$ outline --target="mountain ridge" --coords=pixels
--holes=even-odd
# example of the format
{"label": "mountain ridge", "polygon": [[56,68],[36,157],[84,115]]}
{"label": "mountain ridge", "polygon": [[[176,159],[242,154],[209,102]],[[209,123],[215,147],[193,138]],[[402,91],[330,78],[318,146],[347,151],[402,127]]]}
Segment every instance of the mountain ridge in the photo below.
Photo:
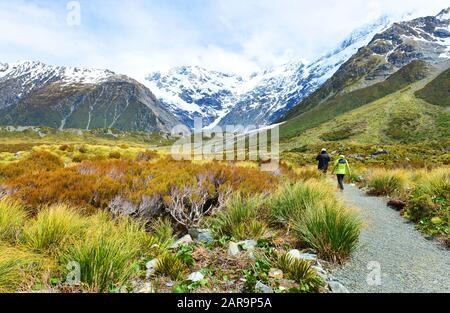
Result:
{"label": "mountain ridge", "polygon": [[400,23],[395,23],[390,27],[377,35],[365,46],[359,49],[357,53],[341,66],[339,71],[317,90],[294,107],[277,122],[286,122],[282,127],[286,136],[292,136],[302,128],[307,113],[317,107],[335,102],[334,106],[339,106],[339,97],[357,90],[372,86],[383,81],[415,60],[421,60],[433,64],[445,63],[450,57],[450,20],[442,18],[448,14],[449,8],[435,16],[423,17]]}
{"label": "mountain ridge", "polygon": [[99,128],[117,128],[121,130],[150,131],[158,131],[169,132],[172,127],[180,123],[177,119],[160,104],[152,93],[146,87],[135,80],[124,75],[120,75],[108,70],[97,70],[47,65],[41,62],[29,61],[22,61],[9,64],[3,62],[0,68],[0,124],[7,125],[43,126],[63,129],[67,127],[84,129]]}
{"label": "mountain ridge", "polygon": [[[260,125],[264,126],[270,124],[279,118],[289,109],[318,88],[336,72],[343,63],[349,58],[362,46],[369,42],[375,34],[389,25],[393,22],[385,15],[373,22],[363,26],[354,31],[334,49],[309,64],[305,64],[302,60],[293,60],[282,65],[247,77],[202,69],[204,76],[196,75],[194,67],[183,67],[171,69],[168,73],[157,72],[148,75],[146,84],[157,96],[163,103],[172,108],[172,112],[192,127],[193,117],[203,117],[208,127],[221,126],[229,124]],[[222,75],[234,79],[234,86],[226,86],[221,79],[214,79]],[[194,111],[185,110],[188,105],[196,105],[199,109]],[[212,95],[216,96],[215,101],[210,101]],[[177,76],[172,76],[170,72],[177,72]],[[210,88],[211,84],[217,88]]]}

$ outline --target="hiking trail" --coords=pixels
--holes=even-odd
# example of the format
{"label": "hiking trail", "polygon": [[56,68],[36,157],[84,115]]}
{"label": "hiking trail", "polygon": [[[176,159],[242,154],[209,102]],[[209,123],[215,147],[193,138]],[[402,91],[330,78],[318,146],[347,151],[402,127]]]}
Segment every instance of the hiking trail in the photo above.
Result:
{"label": "hiking trail", "polygon": [[[335,270],[332,274],[335,279],[343,284],[351,292],[362,293],[450,293],[450,252],[434,240],[429,240],[417,230],[413,224],[402,218],[398,212],[388,207],[386,199],[367,196],[365,192],[353,186],[346,185],[346,190],[339,195],[349,207],[357,209],[364,224],[361,234],[359,245],[350,260],[342,267]],[[376,276],[381,278],[381,285],[376,285]],[[377,275],[378,263],[381,275]],[[366,283],[369,276],[371,284]]]}

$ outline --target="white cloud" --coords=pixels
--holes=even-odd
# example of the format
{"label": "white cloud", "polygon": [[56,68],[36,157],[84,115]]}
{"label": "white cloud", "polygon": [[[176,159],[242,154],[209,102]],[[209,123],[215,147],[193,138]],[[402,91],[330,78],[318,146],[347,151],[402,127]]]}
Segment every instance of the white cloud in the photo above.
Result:
{"label": "white cloud", "polygon": [[131,1],[101,0],[81,1],[82,23],[80,27],[69,27],[66,23],[66,1],[34,0],[0,1],[0,60],[34,59],[54,64],[101,68],[107,68],[139,78],[150,72],[180,65],[199,65],[218,70],[243,73],[251,73],[259,68],[279,63],[293,57],[312,59],[332,48],[355,28],[383,14],[399,15],[414,10],[417,16],[437,13],[449,3],[445,0],[405,0],[401,1],[375,0],[323,0],[319,1],[299,0],[170,0],[139,0]]}

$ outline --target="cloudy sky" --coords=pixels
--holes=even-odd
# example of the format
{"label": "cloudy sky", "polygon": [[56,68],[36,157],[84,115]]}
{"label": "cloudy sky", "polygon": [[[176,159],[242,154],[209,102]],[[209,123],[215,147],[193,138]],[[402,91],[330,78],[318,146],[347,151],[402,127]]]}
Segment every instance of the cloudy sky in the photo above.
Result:
{"label": "cloudy sky", "polygon": [[[198,65],[217,70],[247,74],[265,67],[272,66],[291,58],[311,60],[333,48],[353,30],[385,14],[397,17],[411,12],[414,16],[435,15],[448,4],[448,0],[247,0],[90,0],[73,1],[53,0],[0,0],[0,62],[13,62],[19,60],[39,60],[50,64],[111,69],[119,73],[127,74],[139,79],[150,72],[181,65]],[[80,10],[80,24],[77,18],[78,2]]]}

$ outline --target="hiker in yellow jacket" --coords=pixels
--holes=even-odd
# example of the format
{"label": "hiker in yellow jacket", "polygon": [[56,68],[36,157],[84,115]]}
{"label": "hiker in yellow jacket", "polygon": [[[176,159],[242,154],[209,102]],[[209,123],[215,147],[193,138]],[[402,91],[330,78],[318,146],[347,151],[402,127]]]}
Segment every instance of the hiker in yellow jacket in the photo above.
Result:
{"label": "hiker in yellow jacket", "polygon": [[340,189],[344,191],[344,183],[345,175],[351,175],[351,172],[349,164],[344,155],[340,155],[338,159],[335,162],[333,168],[333,173],[337,175],[338,184]]}

